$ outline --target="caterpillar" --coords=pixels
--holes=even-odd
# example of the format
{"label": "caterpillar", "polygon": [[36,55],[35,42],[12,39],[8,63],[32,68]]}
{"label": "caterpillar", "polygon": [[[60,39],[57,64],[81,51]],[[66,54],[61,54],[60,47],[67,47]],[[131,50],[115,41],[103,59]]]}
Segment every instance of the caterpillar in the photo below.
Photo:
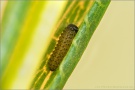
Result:
{"label": "caterpillar", "polygon": [[63,59],[67,53],[70,47],[75,36],[78,31],[78,27],[77,26],[73,24],[69,24],[64,30],[60,37],[59,36],[58,44],[56,44],[54,51],[52,53],[48,62],[48,66],[51,71],[55,71],[59,66]]}

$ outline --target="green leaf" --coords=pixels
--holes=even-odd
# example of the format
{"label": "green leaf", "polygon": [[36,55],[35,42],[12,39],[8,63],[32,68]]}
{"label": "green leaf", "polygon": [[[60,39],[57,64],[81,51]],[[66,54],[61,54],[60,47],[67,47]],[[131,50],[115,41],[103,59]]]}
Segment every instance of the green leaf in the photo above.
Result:
{"label": "green leaf", "polygon": [[1,72],[1,76],[0,78],[2,78],[2,84],[0,84],[0,87],[4,89],[12,89],[11,87],[14,83],[15,79],[17,76],[18,72],[20,68],[23,63],[23,59],[26,53],[30,43],[31,43],[32,37],[33,34],[35,30],[34,28],[35,28],[40,17],[40,14],[44,5],[44,4],[42,1],[41,3],[39,2],[37,3],[29,1],[8,1],[6,9],[4,15],[2,23],[2,31],[1,49],[2,47],[1,54],[2,58],[1,59],[1,68],[0,66]]}
{"label": "green leaf", "polygon": [[15,47],[15,45],[17,41],[21,31],[20,28],[22,28],[22,23],[23,25],[26,16],[30,7],[31,3],[30,1],[26,2],[26,1],[19,2],[13,1],[10,2],[9,3],[8,1],[7,6],[2,19],[2,23],[1,23],[2,25],[1,30],[2,30],[1,34],[2,32],[1,36],[2,34],[1,39],[1,63],[2,63],[0,67],[0,75],[2,76],[4,71],[6,68],[12,53]]}
{"label": "green leaf", "polygon": [[64,58],[58,69],[55,71],[50,71],[47,65],[48,65],[48,62],[50,55],[54,48],[57,42],[57,39],[53,39],[51,40],[47,50],[46,51],[44,57],[38,70],[37,71],[30,87],[30,89],[62,89],[64,86],[67,80],[73,71],[80,59],[87,46],[89,41],[97,27],[108,6],[110,2],[110,0],[93,0],[91,1],[87,0],[83,0],[85,1],[68,1],[68,3],[64,10],[64,11],[59,20],[58,23],[55,28],[56,28],[56,31],[54,35],[52,36],[58,38],[61,33],[67,25],[71,23],[77,25],[79,28],[79,30],[73,41],[73,42],[67,54]]}

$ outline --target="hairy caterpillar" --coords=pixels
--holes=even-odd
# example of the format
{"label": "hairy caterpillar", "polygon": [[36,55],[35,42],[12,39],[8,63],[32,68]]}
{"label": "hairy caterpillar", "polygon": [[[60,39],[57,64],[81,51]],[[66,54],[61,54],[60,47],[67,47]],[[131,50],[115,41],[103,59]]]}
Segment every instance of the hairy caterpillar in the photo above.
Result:
{"label": "hairy caterpillar", "polygon": [[55,49],[50,57],[48,64],[49,68],[51,71],[55,71],[58,67],[67,53],[70,47],[75,36],[78,31],[78,27],[73,24],[69,24],[65,29],[59,38],[58,43],[55,48]]}

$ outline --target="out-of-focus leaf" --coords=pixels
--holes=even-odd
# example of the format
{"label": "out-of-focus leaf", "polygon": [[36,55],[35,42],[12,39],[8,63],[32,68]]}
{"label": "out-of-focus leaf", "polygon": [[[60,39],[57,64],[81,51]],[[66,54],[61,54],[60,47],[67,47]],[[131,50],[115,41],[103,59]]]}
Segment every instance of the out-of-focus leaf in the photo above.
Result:
{"label": "out-of-focus leaf", "polygon": [[29,0],[28,2],[24,1],[20,2],[12,1],[10,2],[8,2],[3,16],[1,26],[2,26],[1,29],[1,59],[0,72],[0,76],[2,76],[4,71],[5,70],[10,58],[13,51],[15,47],[15,45],[21,32],[22,24],[24,23],[25,19],[26,15],[27,16],[29,9],[31,5],[31,3]]}

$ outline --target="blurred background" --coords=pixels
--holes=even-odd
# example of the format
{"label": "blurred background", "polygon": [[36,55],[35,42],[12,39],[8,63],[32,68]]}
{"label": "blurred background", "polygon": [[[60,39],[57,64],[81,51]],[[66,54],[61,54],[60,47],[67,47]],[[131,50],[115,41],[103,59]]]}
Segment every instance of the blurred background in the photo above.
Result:
{"label": "blurred background", "polygon": [[[134,89],[134,1],[117,1],[113,0],[110,4],[107,10],[95,32],[92,37],[80,61],[74,71],[71,75],[64,87],[64,89]],[[49,1],[44,2],[40,1],[28,2],[27,3],[22,1],[21,2],[9,1],[10,2],[5,1],[1,1],[1,15],[0,19],[1,29],[1,57],[0,74],[2,82],[2,87],[6,88],[17,89],[25,89],[29,86],[29,81],[34,77],[31,77],[37,67],[36,66],[39,62],[43,55],[46,49],[45,47],[48,42],[49,36],[52,32],[53,27],[57,22],[57,20],[61,14],[67,1]]]}

